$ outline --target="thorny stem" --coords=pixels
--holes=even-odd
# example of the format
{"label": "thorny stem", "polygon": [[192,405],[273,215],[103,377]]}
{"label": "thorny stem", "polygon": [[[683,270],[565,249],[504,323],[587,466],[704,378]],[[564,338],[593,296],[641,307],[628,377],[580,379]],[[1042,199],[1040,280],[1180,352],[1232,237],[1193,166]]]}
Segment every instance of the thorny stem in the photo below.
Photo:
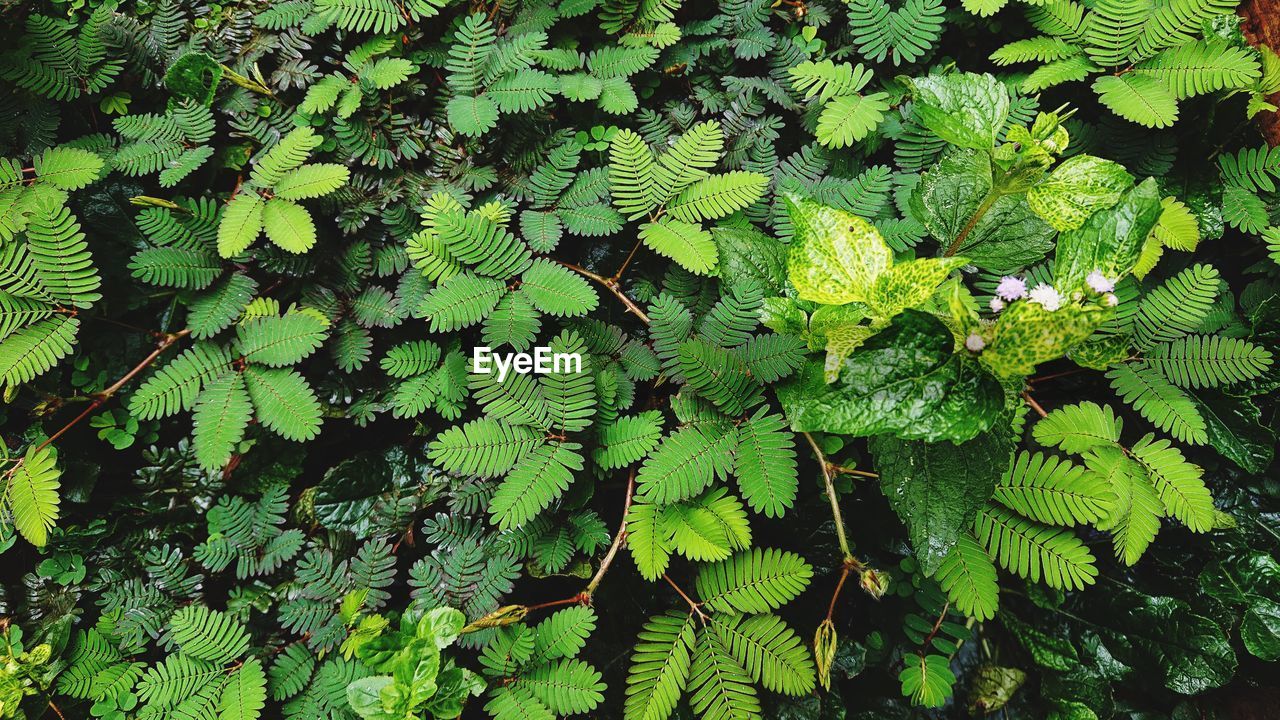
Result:
{"label": "thorny stem", "polygon": [[705,623],[707,619],[707,615],[701,610],[700,604],[692,600],[665,572],[662,578],[667,581],[685,601],[690,607],[692,612],[698,615],[701,621]]}
{"label": "thorny stem", "polygon": [[640,239],[638,239],[622,264],[612,277],[615,282],[619,280],[632,261],[642,242]]}
{"label": "thorny stem", "polygon": [[627,309],[638,317],[646,324],[650,324],[650,318],[637,304],[622,292],[619,282],[616,278],[607,278],[580,266],[561,260],[553,260],[558,264],[576,272],[599,284],[608,290],[625,305]]}
{"label": "thorny stem", "polygon": [[633,468],[628,478],[620,524],[612,543],[597,571],[581,594],[586,597],[589,602],[609,568],[626,537],[626,520],[632,500],[636,472]]}
{"label": "thorny stem", "polygon": [[48,705],[61,720],[66,720],[66,719],[59,707],[56,705],[52,699],[48,699]]}
{"label": "thorny stem", "polygon": [[[165,335],[152,352],[121,378],[101,392],[96,394],[95,398],[86,409],[36,447],[37,452],[47,447],[75,426],[91,413],[103,405],[126,384],[148,367],[176,342],[190,334],[190,329],[184,329],[174,333]],[[10,474],[23,461],[19,459],[17,465],[10,469]]]}
{"label": "thorny stem", "polygon": [[1047,417],[1048,414],[1030,394],[1029,392],[1024,390],[1021,395],[1025,402],[1042,418]]}
{"label": "thorny stem", "polygon": [[854,558],[850,550],[838,501],[838,496],[833,483],[832,472],[832,467],[813,436],[807,432],[803,434],[816,456],[821,468],[826,492],[830,503],[840,548],[846,564]]}

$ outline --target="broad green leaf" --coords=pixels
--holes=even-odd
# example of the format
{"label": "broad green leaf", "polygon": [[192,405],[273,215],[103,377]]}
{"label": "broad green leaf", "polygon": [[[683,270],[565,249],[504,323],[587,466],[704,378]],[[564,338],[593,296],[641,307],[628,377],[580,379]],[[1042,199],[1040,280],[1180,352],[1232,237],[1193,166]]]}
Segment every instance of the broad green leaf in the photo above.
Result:
{"label": "broad green leaf", "polygon": [[1105,626],[1104,639],[1110,652],[1123,662],[1132,666],[1148,668],[1161,677],[1165,688],[1186,695],[1193,695],[1227,684],[1237,669],[1236,655],[1222,629],[1211,619],[1195,613],[1184,601],[1170,597],[1144,595],[1122,590],[1110,595],[1114,611],[1099,616]]}
{"label": "broad green leaf", "polygon": [[919,122],[947,142],[963,147],[986,150],[994,147],[1009,115],[1010,101],[1008,89],[991,74],[953,73],[946,75],[931,75],[911,79],[911,85],[915,102],[914,113]]}
{"label": "broad green leaf", "polygon": [[1038,364],[1061,357],[1074,346],[1084,341],[1113,313],[1113,309],[1093,304],[1081,306],[1069,304],[1054,311],[1047,310],[1039,303],[1020,301],[1012,305],[998,316],[979,360],[998,376],[1007,377],[1032,374]]}
{"label": "broad green leaf", "polygon": [[918,311],[908,309],[846,359],[838,382],[827,386],[821,368],[811,363],[796,377],[778,387],[778,396],[795,431],[821,431],[856,436],[891,434],[908,439],[965,441],[990,427],[1003,407],[1003,392],[997,380],[963,355],[953,353],[954,340],[949,330],[936,318]]}
{"label": "broad green leaf", "polygon": [[1002,194],[994,185],[989,152],[962,148],[953,148],[945,153],[936,165],[922,175],[910,198],[911,213],[947,251],[967,257],[976,266],[997,273],[1011,273],[1040,260],[1052,247],[1053,229],[1031,210],[1024,193]]}
{"label": "broad green leaf", "polygon": [[986,503],[1011,460],[1014,447],[1011,435],[1003,429],[993,429],[963,443],[908,441],[884,435],[871,438],[870,447],[883,491],[891,506],[907,527],[912,546],[924,572],[933,575],[956,544],[961,534],[968,531],[979,508]]}

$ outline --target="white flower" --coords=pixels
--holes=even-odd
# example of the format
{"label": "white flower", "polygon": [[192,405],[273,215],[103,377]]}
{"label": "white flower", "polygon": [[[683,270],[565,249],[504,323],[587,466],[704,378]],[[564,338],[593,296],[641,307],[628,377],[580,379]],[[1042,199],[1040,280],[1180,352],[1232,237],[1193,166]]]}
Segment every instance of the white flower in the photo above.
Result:
{"label": "white flower", "polygon": [[1005,307],[1005,302],[998,297],[992,297],[989,305],[992,312],[998,312],[1002,311]]}
{"label": "white flower", "polygon": [[1113,307],[1117,305],[1119,301],[1118,297],[1112,293],[1108,293],[1104,295],[1103,299],[1106,304]]}
{"label": "white flower", "polygon": [[1114,281],[1107,279],[1100,270],[1095,270],[1086,277],[1086,282],[1090,289],[1098,293],[1108,293],[1114,290],[1115,285]]}
{"label": "white flower", "polygon": [[981,352],[985,346],[985,341],[982,336],[976,333],[970,333],[965,340],[965,347],[970,351],[976,353]]}
{"label": "white flower", "polygon": [[1035,302],[1039,304],[1046,310],[1052,312],[1058,310],[1061,306],[1061,297],[1056,289],[1049,285],[1043,283],[1038,285],[1030,291],[1029,296],[1031,302]]}
{"label": "white flower", "polygon": [[1004,276],[1001,280],[996,289],[996,295],[1006,301],[1012,301],[1025,297],[1027,290],[1024,279],[1010,276]]}

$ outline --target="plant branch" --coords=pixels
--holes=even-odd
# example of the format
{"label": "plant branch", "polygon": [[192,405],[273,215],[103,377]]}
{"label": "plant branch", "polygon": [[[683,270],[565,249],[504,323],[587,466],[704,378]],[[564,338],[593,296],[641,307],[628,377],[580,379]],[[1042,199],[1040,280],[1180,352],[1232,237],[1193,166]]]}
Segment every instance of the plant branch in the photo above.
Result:
{"label": "plant branch", "polygon": [[673,587],[680,596],[690,607],[692,612],[698,615],[702,622],[706,623],[707,615],[701,609],[700,604],[692,600],[668,575],[664,573],[663,578],[669,584]]}
{"label": "plant branch", "polygon": [[1047,417],[1047,412],[1040,405],[1030,394],[1029,392],[1024,390],[1021,395],[1025,402],[1042,418]]}
{"label": "plant branch", "polygon": [[642,243],[641,239],[638,239],[622,264],[612,277],[615,282],[619,280],[628,267]]}
{"label": "plant branch", "polygon": [[817,443],[815,438],[808,432],[802,433],[811,447],[821,467],[826,493],[830,502],[833,518],[836,528],[840,548],[846,563],[854,559],[849,546],[838,501],[838,495],[833,483],[832,472],[832,466],[827,460],[825,455]]}
{"label": "plant branch", "polygon": [[104,404],[126,384],[148,367],[175,343],[190,334],[190,329],[184,329],[174,333],[165,335],[150,354],[136,365],[127,373],[110,386],[96,395],[94,400],[77,416],[54,433],[37,447],[37,451],[47,447],[73,428],[86,417]]}
{"label": "plant branch", "polygon": [[612,563],[619,549],[625,540],[626,536],[627,517],[632,500],[636,472],[634,468],[629,474],[621,518],[617,532],[609,549],[602,561],[597,571],[584,590],[582,594],[589,602]]}
{"label": "plant branch", "polygon": [[637,304],[622,292],[619,282],[616,278],[608,278],[569,262],[553,259],[553,261],[562,266],[574,271],[599,284],[609,291],[626,306],[627,310],[637,316],[646,324],[650,324],[650,318]]}

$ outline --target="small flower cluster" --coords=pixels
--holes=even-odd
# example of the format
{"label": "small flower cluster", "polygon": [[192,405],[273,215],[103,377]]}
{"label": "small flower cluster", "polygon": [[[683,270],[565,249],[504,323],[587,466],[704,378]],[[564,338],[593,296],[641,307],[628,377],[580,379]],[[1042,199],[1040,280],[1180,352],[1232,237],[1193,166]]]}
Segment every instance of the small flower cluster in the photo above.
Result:
{"label": "small flower cluster", "polygon": [[[1029,290],[1024,279],[1011,276],[1002,277],[990,302],[990,309],[994,312],[1000,312],[1011,302],[1022,299],[1041,305],[1047,312],[1058,311],[1062,306],[1064,298],[1058,290],[1046,283],[1040,283]],[[1094,270],[1086,278],[1086,284],[1091,291],[1103,295],[1103,301],[1109,306],[1115,306],[1119,300],[1114,294],[1115,281],[1108,278],[1099,270]]]}

